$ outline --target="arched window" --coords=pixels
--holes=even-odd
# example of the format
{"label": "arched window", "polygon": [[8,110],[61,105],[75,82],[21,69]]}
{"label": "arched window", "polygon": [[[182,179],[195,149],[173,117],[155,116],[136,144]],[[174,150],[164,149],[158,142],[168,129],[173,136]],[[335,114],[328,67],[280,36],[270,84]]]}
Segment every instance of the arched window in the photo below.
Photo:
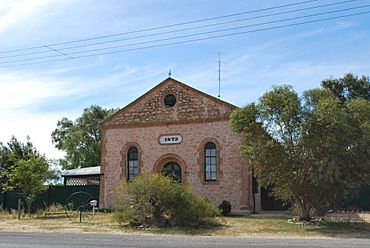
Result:
{"label": "arched window", "polygon": [[216,181],[217,179],[217,163],[216,146],[214,143],[210,142],[205,145],[204,154],[204,174],[205,181]]}
{"label": "arched window", "polygon": [[164,175],[169,177],[174,181],[180,183],[182,182],[181,172],[181,168],[177,163],[173,162],[167,162],[163,167],[161,172],[163,176]]}
{"label": "arched window", "polygon": [[136,147],[132,147],[128,150],[127,157],[127,179],[128,181],[132,181],[138,174],[138,150]]}

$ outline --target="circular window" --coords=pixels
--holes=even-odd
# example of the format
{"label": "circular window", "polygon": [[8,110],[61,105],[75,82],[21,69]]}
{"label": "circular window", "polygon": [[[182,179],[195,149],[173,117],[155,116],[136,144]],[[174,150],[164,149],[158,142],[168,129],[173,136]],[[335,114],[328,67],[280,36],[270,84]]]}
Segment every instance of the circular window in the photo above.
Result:
{"label": "circular window", "polygon": [[164,103],[166,107],[173,107],[176,103],[176,99],[175,95],[171,94],[167,95],[164,99]]}

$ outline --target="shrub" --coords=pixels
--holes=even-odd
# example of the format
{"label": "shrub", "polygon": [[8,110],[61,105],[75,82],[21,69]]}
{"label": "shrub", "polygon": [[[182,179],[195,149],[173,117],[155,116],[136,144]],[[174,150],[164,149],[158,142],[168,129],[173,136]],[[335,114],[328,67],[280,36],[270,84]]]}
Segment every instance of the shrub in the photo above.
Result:
{"label": "shrub", "polygon": [[132,207],[128,205],[124,205],[123,208],[113,213],[113,218],[118,222],[122,224],[128,224],[132,226],[141,224],[137,217],[137,214]]}
{"label": "shrub", "polygon": [[229,214],[231,211],[231,207],[232,209],[231,203],[229,201],[223,200],[221,204],[220,204],[218,208],[219,208],[221,215],[225,216]]}
{"label": "shrub", "polygon": [[118,196],[121,200],[124,199],[121,209],[114,214],[114,217],[119,223],[133,225],[162,225],[166,224],[177,225],[199,225],[209,218],[213,216],[215,212],[211,204],[204,199],[194,194],[190,188],[174,182],[169,178],[156,173],[149,175],[140,175],[132,182],[123,186],[124,190],[117,191],[125,196]]}
{"label": "shrub", "polygon": [[53,203],[53,204],[46,207],[45,211],[48,212],[61,212],[65,211],[64,207],[59,203]]}
{"label": "shrub", "polygon": [[173,224],[178,225],[183,225],[187,226],[192,225],[200,225],[209,222],[210,218],[216,215],[216,210],[208,200],[197,195],[193,193],[191,189],[187,186],[182,186],[183,193],[180,202],[179,201],[178,206],[171,211],[172,220]]}

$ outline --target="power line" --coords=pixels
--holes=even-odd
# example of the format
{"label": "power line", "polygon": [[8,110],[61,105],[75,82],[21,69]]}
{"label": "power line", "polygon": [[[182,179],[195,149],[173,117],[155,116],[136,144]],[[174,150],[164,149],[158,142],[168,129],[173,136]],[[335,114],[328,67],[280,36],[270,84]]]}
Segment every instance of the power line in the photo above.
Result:
{"label": "power line", "polygon": [[44,47],[45,47],[51,50],[61,54],[67,57],[72,58],[74,58],[70,56],[65,53],[64,53],[59,50],[53,48],[49,46],[45,45]]}
{"label": "power line", "polygon": [[[316,2],[321,0],[306,0],[308,1],[303,1],[295,3],[288,4],[275,6],[254,10],[242,12],[219,16],[196,20],[178,23],[167,25],[148,28],[135,30],[126,32],[111,34],[102,36],[98,36],[82,39],[75,40],[64,42],[48,44],[46,45],[50,46],[55,46],[68,44],[93,40],[99,39],[103,39],[118,36],[136,33],[144,32],[173,27],[186,25],[203,22],[231,17],[260,12],[277,9],[300,5]],[[40,46],[37,46],[20,49],[9,50],[0,52],[0,53],[10,53],[20,51],[35,49],[43,48],[44,45]],[[353,0],[356,1],[358,0]]]}
{"label": "power line", "polygon": [[358,9],[369,7],[370,7],[370,4],[366,5],[338,10],[313,14],[303,16],[287,18],[282,20],[270,21],[259,23],[240,26],[229,28],[209,31],[205,32],[201,32],[188,35],[184,35],[172,37],[153,40],[140,42],[131,43],[123,45],[113,46],[101,48],[92,49],[69,53],[73,55],[76,54],[98,51],[125,47],[139,45],[164,41],[176,39],[180,39],[190,37],[203,35],[215,33],[223,32],[252,27],[260,26],[282,22],[300,19],[317,16],[331,14],[341,12]]}
{"label": "power line", "polygon": [[[251,30],[240,32],[221,35],[207,37],[175,42],[148,46],[141,47],[130,49],[120,50],[108,52],[98,53],[79,56],[73,59],[82,58],[86,58],[96,56],[111,54],[148,49],[181,44],[202,41],[212,39],[234,36],[251,33],[284,28],[314,23],[344,18],[349,17],[362,15],[370,13],[370,11],[363,11],[365,12],[360,12],[344,15],[325,18],[321,19],[289,24],[258,29]],[[45,63],[62,61],[69,60],[69,58],[62,59],[57,59],[33,62],[7,66],[10,67],[16,67],[28,65],[32,65]]]}
{"label": "power line", "polygon": [[323,21],[336,19],[353,16],[365,14],[370,13],[370,11],[365,11],[367,12],[362,12],[351,14],[346,15],[327,18],[317,20],[307,21],[299,23],[288,24],[286,25],[276,26],[260,29],[258,29],[229,34],[214,36],[202,38],[188,40],[170,43],[149,46],[136,48],[132,49],[120,50],[111,52],[99,53],[87,55],[80,56],[77,58],[84,58],[94,56],[124,52],[140,50],[144,49],[160,47],[172,45],[181,44],[192,42],[207,40],[212,39],[238,35],[257,32],[276,29],[281,28],[296,26],[306,24],[319,22]]}
{"label": "power line", "polygon": [[[119,39],[105,41],[86,44],[64,47],[57,49],[52,49],[49,45],[43,46],[53,50],[59,53],[62,51],[78,48],[93,46],[105,44],[118,42],[136,39],[150,37],[167,34],[181,32],[209,27],[222,25],[239,22],[250,20],[258,19],[275,16],[282,15],[290,13],[294,13],[303,11],[327,7],[337,5],[358,1],[359,0],[348,0],[346,1],[338,2],[309,7],[286,11],[257,16],[222,22],[208,24],[200,26],[192,27],[181,29],[170,30],[168,31],[151,34],[148,34]],[[40,54],[50,53],[50,51],[39,51],[35,52],[4,56],[0,57],[0,59],[8,58],[12,58],[31,55]],[[69,56],[64,54],[62,55]]]}
{"label": "power line", "polygon": [[[94,52],[102,51],[106,50],[115,49],[126,47],[142,45],[153,43],[161,42],[192,37],[224,32],[235,30],[261,26],[271,24],[289,21],[301,19],[323,15],[325,15],[347,11],[352,10],[365,8],[370,6],[370,4],[365,5],[348,8],[324,12],[302,16],[287,18],[279,20],[258,23],[247,25],[240,26],[224,29],[215,30],[190,34],[166,38],[152,40],[140,42],[130,43],[122,45],[112,46],[100,48],[91,49],[68,53],[68,55],[64,54],[49,55],[45,56],[34,57],[23,59],[13,60],[2,62],[0,64],[8,64],[20,62],[30,61],[44,59],[53,58],[58,57],[63,55],[73,57],[77,57],[73,55]],[[63,50],[62,48],[58,50]],[[62,52],[56,51],[60,53]]]}

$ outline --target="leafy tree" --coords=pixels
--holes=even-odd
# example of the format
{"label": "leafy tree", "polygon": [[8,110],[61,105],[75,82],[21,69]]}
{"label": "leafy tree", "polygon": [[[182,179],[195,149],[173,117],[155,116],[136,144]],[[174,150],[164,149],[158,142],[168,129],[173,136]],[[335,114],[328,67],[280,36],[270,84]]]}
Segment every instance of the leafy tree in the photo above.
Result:
{"label": "leafy tree", "polygon": [[362,76],[362,77],[355,76],[349,73],[338,79],[331,78],[321,82],[322,87],[331,91],[335,95],[337,99],[341,104],[345,104],[347,102],[351,99],[361,99],[370,100],[370,86],[369,77]]}
{"label": "leafy tree", "polygon": [[107,117],[117,111],[114,109],[104,109],[98,106],[93,105],[85,109],[81,117],[77,118],[74,122],[66,118],[62,118],[57,124],[57,128],[53,131],[51,136],[56,148],[66,152],[65,158],[59,161],[63,169],[73,169],[79,167],[85,167],[96,166],[100,164],[101,145],[100,142],[101,138],[100,123]]}
{"label": "leafy tree", "polygon": [[258,104],[253,103],[235,111],[231,117],[231,126],[234,131],[241,134],[244,140],[241,149],[247,156],[256,173],[262,186],[273,186],[273,194],[284,201],[290,201],[299,209],[300,220],[310,220],[313,213],[321,214],[335,203],[356,190],[363,183],[369,181],[370,171],[370,135],[370,101],[360,98],[349,99],[344,102],[329,90],[325,89],[316,89],[305,92],[302,98],[289,86],[284,85],[275,87],[261,97]]}
{"label": "leafy tree", "polygon": [[32,203],[36,196],[43,191],[46,190],[46,186],[43,184],[51,177],[52,173],[49,169],[48,163],[44,156],[39,156],[32,154],[26,159],[15,160],[14,164],[10,168],[7,173],[8,180],[4,183],[4,188],[6,191],[10,190],[14,190],[20,192],[24,198],[26,202],[28,209],[29,214],[30,212]]}
{"label": "leafy tree", "polygon": [[4,174],[9,168],[9,151],[7,147],[3,145],[4,144],[0,142],[0,187],[7,179]]}
{"label": "leafy tree", "polygon": [[5,191],[13,190],[19,192],[24,198],[29,211],[30,212],[32,202],[37,195],[45,189],[44,184],[49,180],[57,180],[57,174],[53,171],[49,169],[49,161],[42,155],[40,155],[36,148],[32,144],[29,137],[27,137],[27,142],[25,143],[19,141],[13,136],[6,146],[0,143],[0,163],[1,189]]}
{"label": "leafy tree", "polygon": [[13,135],[9,142],[4,146],[0,141],[0,185],[7,181],[7,172],[10,168],[10,167],[14,165],[17,160],[23,159],[27,160],[31,155],[40,155],[36,149],[31,142],[28,135],[26,143],[21,142],[15,137]]}

